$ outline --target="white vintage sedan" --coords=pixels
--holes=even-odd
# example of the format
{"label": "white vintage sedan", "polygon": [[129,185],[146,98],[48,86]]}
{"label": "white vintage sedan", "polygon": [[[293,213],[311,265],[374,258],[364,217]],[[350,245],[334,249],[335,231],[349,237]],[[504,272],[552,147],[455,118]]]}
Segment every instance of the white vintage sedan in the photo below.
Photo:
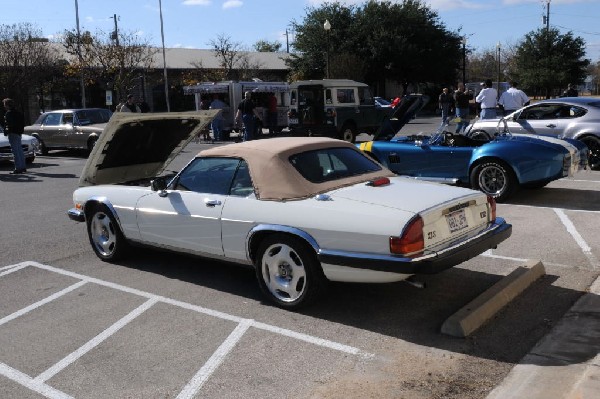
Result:
{"label": "white vintage sedan", "polygon": [[159,177],[166,165],[214,116],[213,110],[202,113],[137,114],[117,114],[109,123],[89,158],[81,176],[80,187],[73,194],[74,207],[67,212],[71,219],[86,223],[90,243],[97,256],[104,261],[114,261],[126,254],[129,244],[139,244],[254,266],[259,285],[268,298],[280,307],[295,309],[314,301],[324,292],[328,281],[357,282],[390,282],[404,280],[413,275],[437,273],[476,256],[498,244],[510,236],[512,226],[496,215],[495,201],[477,191],[399,177],[360,151],[352,144],[330,138],[275,138],[214,147],[198,153],[176,176]]}
{"label": "white vintage sedan", "polygon": [[[23,151],[25,156],[26,162],[28,165],[34,162],[36,154],[39,148],[39,142],[35,137],[23,134],[21,138]],[[9,141],[7,137],[3,135],[2,129],[0,127],[0,161],[13,161],[13,156]]]}

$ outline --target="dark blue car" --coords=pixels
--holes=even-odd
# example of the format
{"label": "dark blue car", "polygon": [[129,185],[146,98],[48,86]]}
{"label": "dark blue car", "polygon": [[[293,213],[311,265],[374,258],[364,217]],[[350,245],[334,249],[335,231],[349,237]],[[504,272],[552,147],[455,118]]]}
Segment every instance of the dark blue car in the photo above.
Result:
{"label": "dark blue car", "polygon": [[587,147],[578,140],[514,134],[509,133],[496,136],[488,140],[473,139],[460,134],[442,131],[428,135],[396,136],[400,129],[428,100],[427,96],[412,95],[403,98],[389,121],[383,125],[372,141],[360,143],[358,147],[394,172],[398,174],[431,181],[466,186],[483,191],[500,202],[505,200],[521,186],[536,188],[542,187],[554,180],[571,175],[578,170],[587,167],[588,153]]}

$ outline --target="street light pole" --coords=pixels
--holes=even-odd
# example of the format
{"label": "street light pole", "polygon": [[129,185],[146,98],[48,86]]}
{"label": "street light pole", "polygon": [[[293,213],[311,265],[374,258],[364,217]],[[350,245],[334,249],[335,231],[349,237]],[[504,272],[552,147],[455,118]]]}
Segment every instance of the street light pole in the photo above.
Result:
{"label": "street light pole", "polygon": [[329,79],[330,77],[330,73],[329,46],[330,48],[329,40],[329,36],[331,28],[331,25],[327,18],[323,26],[325,31],[326,31],[327,40],[326,59],[326,78]]}
{"label": "street light pole", "polygon": [[462,41],[462,53],[463,63],[462,76],[462,80],[463,84],[466,84],[466,44],[467,40],[466,36],[463,36]]}
{"label": "street light pole", "polygon": [[498,68],[498,74],[497,87],[497,91],[498,99],[500,95],[500,91],[501,65],[501,45],[499,41],[497,44]]}
{"label": "street light pole", "polygon": [[162,6],[161,0],[159,0],[159,7],[160,19],[161,31],[162,47],[163,65],[164,87],[166,100],[167,112],[170,112],[170,106],[167,74],[166,55],[165,51],[164,38],[164,29],[163,25]]}

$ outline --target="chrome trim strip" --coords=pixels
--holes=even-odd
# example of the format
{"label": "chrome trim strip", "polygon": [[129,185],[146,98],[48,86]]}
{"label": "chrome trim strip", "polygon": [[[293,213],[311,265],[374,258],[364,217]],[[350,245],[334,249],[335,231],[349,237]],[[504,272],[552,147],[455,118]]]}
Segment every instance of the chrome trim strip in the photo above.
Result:
{"label": "chrome trim strip", "polygon": [[462,247],[470,243],[495,230],[505,223],[504,218],[496,218],[495,223],[490,226],[471,238],[461,241],[455,245],[445,248],[439,250],[435,250],[435,247],[429,250],[424,254],[418,257],[412,258],[397,255],[362,253],[358,253],[343,251],[322,249],[317,253],[320,255],[327,255],[352,258],[357,259],[364,259],[385,261],[403,263],[418,263],[428,259],[430,259]]}
{"label": "chrome trim strip", "polygon": [[282,225],[265,224],[261,224],[254,227],[249,231],[246,241],[246,255],[247,259],[251,260],[250,248],[252,240],[256,233],[264,231],[269,231],[286,233],[298,236],[302,238],[308,242],[313,248],[317,254],[320,253],[320,248],[316,240],[309,234],[304,231],[294,227]]}
{"label": "chrome trim strip", "polygon": [[112,204],[107,198],[108,197],[100,196],[95,196],[88,198],[85,202],[84,207],[84,211],[85,213],[87,207],[90,202],[97,202],[107,206],[114,217],[121,231],[123,231],[123,230],[120,219],[117,212],[115,208]]}

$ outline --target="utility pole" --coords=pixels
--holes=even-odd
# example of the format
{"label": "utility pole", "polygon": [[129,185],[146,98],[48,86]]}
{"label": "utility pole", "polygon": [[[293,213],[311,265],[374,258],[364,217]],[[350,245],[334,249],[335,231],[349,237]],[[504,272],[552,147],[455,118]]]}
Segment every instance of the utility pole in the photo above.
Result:
{"label": "utility pole", "polygon": [[[545,76],[549,76],[551,66],[550,65],[550,57],[551,49],[549,29],[549,24],[550,6],[551,0],[546,0],[546,15],[544,16],[545,28],[546,50],[546,67]],[[546,98],[550,98],[550,89],[547,83],[546,86]]]}
{"label": "utility pole", "polygon": [[286,52],[289,53],[289,39],[287,27],[285,32],[286,40]]}
{"label": "utility pole", "polygon": [[117,23],[118,18],[116,14],[113,14],[114,24],[115,28],[112,36],[115,41],[116,46],[120,46],[119,45],[118,28]]}
{"label": "utility pole", "polygon": [[550,8],[550,4],[551,0],[546,0],[546,15],[545,19],[546,27],[546,32],[548,35],[549,29],[549,22]]}
{"label": "utility pole", "polygon": [[81,38],[79,21],[78,4],[78,0],[75,0],[76,21],[77,37],[77,50],[81,71],[80,79],[81,99],[81,104],[82,108],[86,108],[86,102],[85,87],[84,76],[83,61],[81,51]]}
{"label": "utility pole", "polygon": [[166,57],[164,39],[164,27],[163,23],[162,4],[161,0],[159,0],[159,7],[160,21],[161,33],[162,47],[163,69],[164,85],[166,105],[167,107],[167,112],[170,112],[169,87],[167,77],[167,70]]}

